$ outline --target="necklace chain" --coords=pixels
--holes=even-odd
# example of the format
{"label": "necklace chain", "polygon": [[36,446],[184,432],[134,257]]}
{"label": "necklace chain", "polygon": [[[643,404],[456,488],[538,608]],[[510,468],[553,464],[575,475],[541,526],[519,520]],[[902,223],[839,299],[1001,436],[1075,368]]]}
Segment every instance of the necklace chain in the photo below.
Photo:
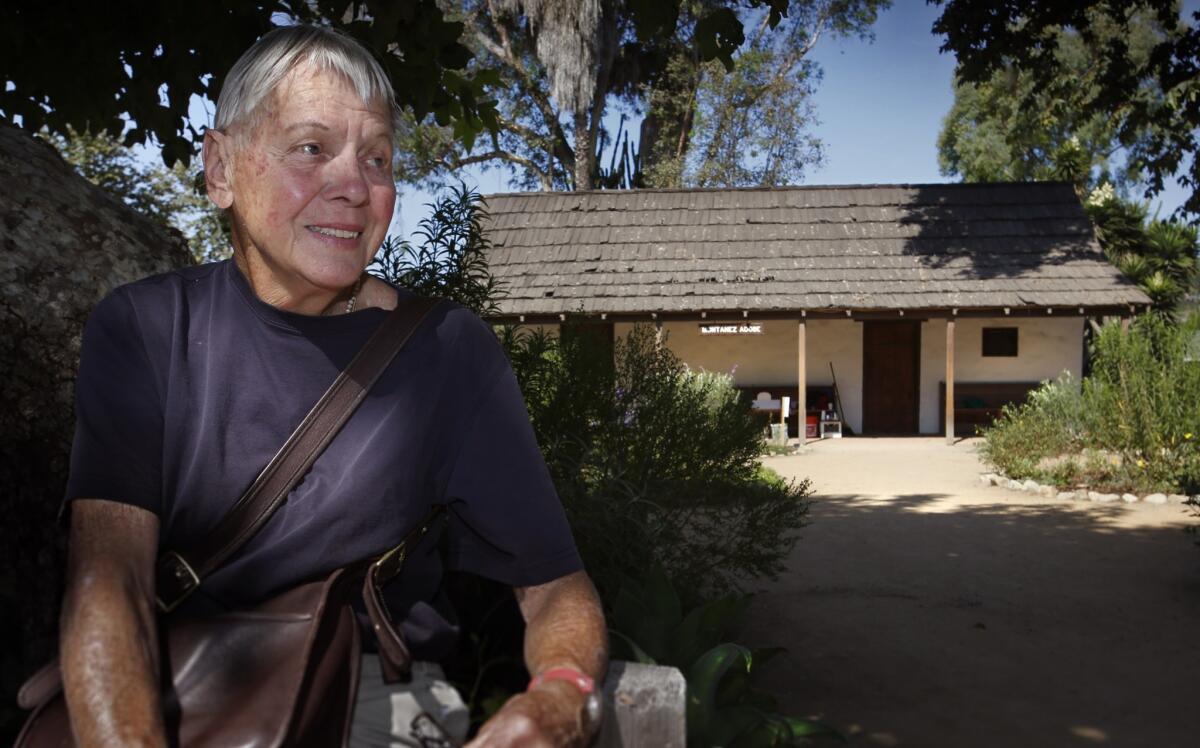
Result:
{"label": "necklace chain", "polygon": [[357,296],[361,289],[363,284],[364,279],[361,275],[356,282],[351,296],[346,305],[345,313],[348,314],[352,312],[356,304]]}

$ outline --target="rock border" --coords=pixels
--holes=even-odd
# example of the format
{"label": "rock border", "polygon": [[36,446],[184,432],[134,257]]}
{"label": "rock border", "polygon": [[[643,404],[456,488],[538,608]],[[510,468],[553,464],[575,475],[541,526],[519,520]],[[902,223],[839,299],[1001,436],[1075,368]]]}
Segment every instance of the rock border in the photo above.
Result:
{"label": "rock border", "polygon": [[981,473],[979,481],[985,485],[995,486],[1060,500],[1079,501],[1089,501],[1099,503],[1111,503],[1115,502],[1134,503],[1138,502],[1161,505],[1171,504],[1176,505],[1191,504],[1200,506],[1200,496],[1191,497],[1181,494],[1171,494],[1155,493],[1139,496],[1131,493],[1115,494],[1088,490],[1062,491],[1051,485],[1042,485],[1030,479],[1022,480],[1011,479],[999,473]]}

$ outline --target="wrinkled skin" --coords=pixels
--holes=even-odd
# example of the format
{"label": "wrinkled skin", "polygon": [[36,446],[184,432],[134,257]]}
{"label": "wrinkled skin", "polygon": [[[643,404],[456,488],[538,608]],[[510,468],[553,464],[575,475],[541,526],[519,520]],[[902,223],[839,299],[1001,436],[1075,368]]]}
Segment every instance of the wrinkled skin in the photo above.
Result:
{"label": "wrinkled skin", "polygon": [[[341,313],[361,279],[355,307],[394,308],[398,297],[389,285],[363,274],[391,223],[396,194],[391,174],[392,144],[389,114],[383,106],[364,102],[337,76],[300,69],[289,75],[244,131],[206,133],[204,157],[208,194],[215,204],[231,213],[235,261],[261,300],[284,310],[313,315]],[[63,608],[61,650],[65,692],[76,740],[79,746],[166,746],[157,678],[159,663],[153,592],[159,525],[154,513],[113,501],[78,498],[73,504],[67,587]],[[598,598],[586,573],[578,572],[544,584],[514,590],[526,622],[525,659],[533,675],[555,667],[573,667],[600,682],[607,664],[605,625]],[[584,724],[584,695],[571,683],[552,681],[512,698],[482,729],[470,747],[582,745],[597,725]]]}

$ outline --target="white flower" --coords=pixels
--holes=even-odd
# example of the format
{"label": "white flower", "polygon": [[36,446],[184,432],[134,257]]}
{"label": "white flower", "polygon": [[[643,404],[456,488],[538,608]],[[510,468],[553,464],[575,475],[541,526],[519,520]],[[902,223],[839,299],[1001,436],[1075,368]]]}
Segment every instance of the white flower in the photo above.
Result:
{"label": "white flower", "polygon": [[1101,206],[1114,199],[1115,199],[1115,192],[1113,186],[1109,183],[1105,182],[1091,192],[1086,201],[1090,206]]}

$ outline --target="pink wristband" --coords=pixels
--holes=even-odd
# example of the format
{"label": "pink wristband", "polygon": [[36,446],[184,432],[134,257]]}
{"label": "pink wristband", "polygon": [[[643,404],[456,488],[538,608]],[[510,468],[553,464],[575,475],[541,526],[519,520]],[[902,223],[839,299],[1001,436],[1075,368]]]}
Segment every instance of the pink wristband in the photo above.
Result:
{"label": "pink wristband", "polygon": [[547,681],[554,680],[564,680],[573,684],[584,694],[592,694],[595,686],[593,679],[577,669],[569,667],[556,667],[538,674],[528,683],[527,692]]}

